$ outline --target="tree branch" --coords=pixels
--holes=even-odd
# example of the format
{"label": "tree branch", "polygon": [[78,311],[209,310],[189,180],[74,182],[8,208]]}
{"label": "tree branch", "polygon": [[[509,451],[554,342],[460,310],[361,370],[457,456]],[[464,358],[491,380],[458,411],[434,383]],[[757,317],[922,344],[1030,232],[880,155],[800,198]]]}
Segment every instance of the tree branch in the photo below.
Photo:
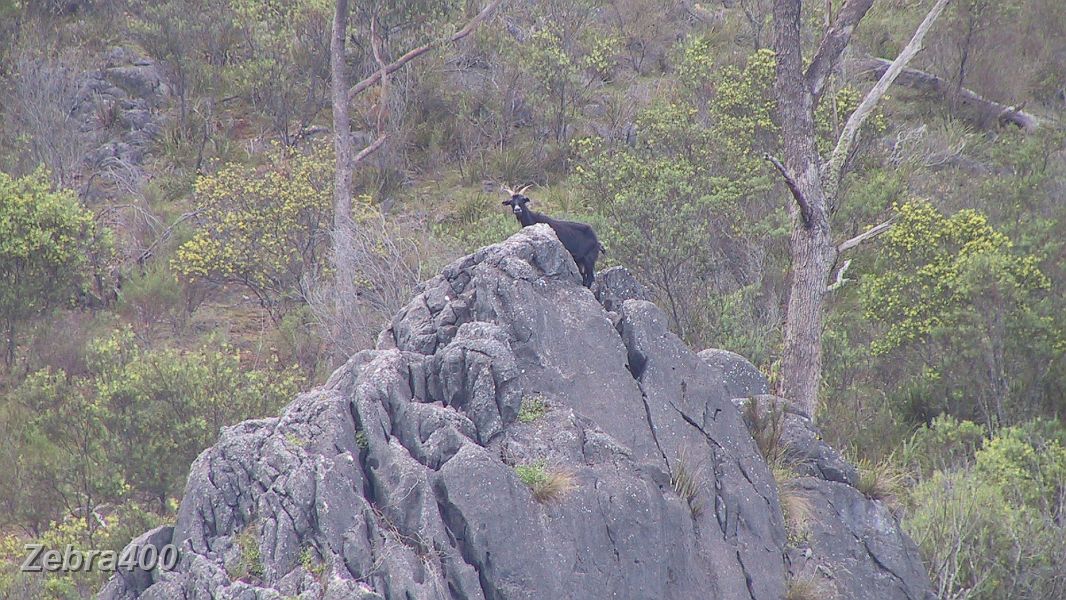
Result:
{"label": "tree branch", "polygon": [[816,104],[823,91],[829,76],[835,68],[841,54],[848,45],[854,29],[872,6],[874,0],[847,0],[838,14],[834,23],[826,32],[811,62],[806,71],[805,78]]}
{"label": "tree branch", "polygon": [[850,280],[845,278],[844,276],[852,261],[850,259],[846,260],[838,271],[835,282],[826,288],[826,292],[834,291]]}
{"label": "tree branch", "polygon": [[[968,88],[958,88],[936,75],[915,69],[904,68],[896,79],[897,84],[928,94],[942,101],[957,93],[961,106],[968,109],[970,119],[985,127],[992,123],[1003,124],[1012,124],[1028,132],[1039,128],[1044,124],[1041,119],[1016,107],[1005,105],[983,97]],[[892,63],[884,58],[866,57],[855,61],[856,70],[863,76],[877,80],[884,75]]]}
{"label": "tree branch", "polygon": [[173,231],[177,226],[188,219],[197,217],[203,208],[199,208],[193,211],[184,213],[172,223],[144,250],[141,253],[136,260],[137,263],[143,266],[144,261],[151,257],[156,247],[170,239]]}
{"label": "tree branch", "polygon": [[385,131],[385,116],[389,85],[388,68],[382,57],[382,41],[377,31],[376,18],[371,21],[371,43],[373,57],[379,66],[378,77],[380,84],[380,90],[376,120],[376,128],[378,136],[373,142],[358,152],[352,159],[348,170],[352,170],[364,160],[383,146],[389,135]]}
{"label": "tree branch", "polygon": [[909,42],[874,86],[866,95],[858,107],[849,118],[826,166],[826,173],[823,179],[827,194],[831,201],[836,197],[839,186],[844,164],[853,147],[860,129],[900,73],[921,48],[925,35],[942,12],[950,0],[938,0],[916,30]]}
{"label": "tree branch", "polygon": [[357,153],[350,163],[353,168],[369,156],[382,147],[388,136],[387,134],[383,133],[370,144]]}
{"label": "tree branch", "polygon": [[771,163],[783,177],[787,186],[795,199],[800,209],[802,219],[805,227],[810,228],[812,220],[811,208],[808,201],[792,175],[787,169],[779,160],[767,153],[764,153],[763,158]]}
{"label": "tree branch", "polygon": [[850,239],[840,244],[837,249],[837,253],[842,253],[847,250],[854,248],[867,241],[885,232],[893,226],[896,217],[893,217],[887,221],[873,227],[865,232]]}
{"label": "tree branch", "polygon": [[444,40],[437,40],[415,48],[411,50],[390,64],[383,70],[378,71],[354,85],[348,92],[349,101],[362,92],[379,81],[382,76],[390,74],[401,68],[407,63],[436,47],[454,43],[466,37],[500,5],[503,0],[494,0],[457,32]]}
{"label": "tree branch", "polygon": [[384,127],[384,118],[386,110],[388,90],[388,75],[387,66],[382,57],[382,53],[381,48],[382,42],[377,30],[376,23],[376,19],[371,20],[371,38],[372,52],[375,60],[379,66],[380,93],[378,103],[378,108],[376,122],[377,131],[379,136],[383,135]]}

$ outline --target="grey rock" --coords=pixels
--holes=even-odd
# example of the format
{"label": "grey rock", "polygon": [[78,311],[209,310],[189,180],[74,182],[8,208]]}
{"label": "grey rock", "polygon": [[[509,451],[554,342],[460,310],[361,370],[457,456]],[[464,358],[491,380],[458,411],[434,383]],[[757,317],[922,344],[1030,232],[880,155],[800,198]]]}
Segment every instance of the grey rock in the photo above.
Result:
{"label": "grey rock", "polygon": [[72,102],[72,114],[80,124],[79,128],[88,149],[83,166],[90,172],[85,180],[93,182],[83,192],[90,199],[106,197],[120,189],[139,184],[143,179],[142,165],[163,128],[160,108],[167,102],[170,92],[162,69],[156,62],[130,49],[115,46],[110,50],[97,68],[80,74],[77,93]]}
{"label": "grey rock", "polygon": [[137,65],[114,67],[106,69],[107,79],[133,97],[147,98],[159,95],[161,90],[165,89],[163,79],[160,73],[153,64],[147,65]]}
{"label": "grey rock", "polygon": [[776,431],[786,464],[799,474],[856,486],[859,478],[857,469],[845,460],[841,454],[824,441],[808,416],[794,403],[786,399],[770,395],[759,395],[744,399],[734,399],[735,403],[745,417],[745,421],[749,429],[755,426],[753,419],[770,424]]}
{"label": "grey rock", "polygon": [[[187,598],[546,599],[779,599],[784,596],[789,554],[776,488],[722,376],[666,329],[666,317],[652,303],[617,292],[613,320],[591,291],[582,287],[575,265],[550,228],[540,224],[455,262],[424,284],[378,338],[377,348],[357,353],[320,388],[299,396],[279,416],[224,428],[217,444],[203,452],[192,466],[173,534],[182,556],[175,570],[156,574],[144,590],[111,582],[100,599]],[[557,485],[538,501],[515,467],[544,474]],[[253,575],[238,573],[253,543],[261,561]],[[540,403],[540,416],[518,419],[523,403]],[[882,539],[888,561],[892,538]]]}
{"label": "grey rock", "polygon": [[625,267],[615,266],[597,273],[592,289],[595,296],[607,311],[618,311],[624,301],[633,299],[651,301],[651,294]]}
{"label": "grey rock", "polygon": [[713,369],[723,382],[729,394],[734,398],[747,397],[769,393],[770,389],[768,380],[753,364],[741,355],[723,349],[707,349],[698,353],[699,357]]}
{"label": "grey rock", "polygon": [[898,520],[883,503],[868,499],[850,485],[805,476],[797,482],[798,493],[805,495],[812,507],[810,532],[805,543],[789,552],[790,570],[794,577],[821,580],[836,591],[837,598],[849,598],[899,600],[936,600],[915,543],[902,532]]}
{"label": "grey rock", "polygon": [[867,498],[857,488],[859,477],[857,469],[846,461],[840,453],[824,442],[808,416],[792,402],[775,396],[764,395],[734,400],[750,428],[756,421],[776,432],[783,465],[788,465],[798,477],[790,483],[790,493],[799,495],[811,508],[808,535],[787,550],[789,572],[793,578],[812,579],[835,591],[836,597],[852,599],[931,600],[935,597],[916,546],[904,533],[897,518],[883,502]]}
{"label": "grey rock", "polygon": [[[135,597],[141,594],[157,581],[158,569],[151,571],[146,571],[137,566],[130,568],[120,568],[101,593],[120,596],[125,595]],[[138,557],[144,556],[144,549],[148,547],[154,548],[154,556],[158,557],[161,549],[171,543],[174,528],[170,526],[163,526],[150,530],[131,541],[124,550],[125,555],[134,559],[126,562],[136,565],[140,563]]]}

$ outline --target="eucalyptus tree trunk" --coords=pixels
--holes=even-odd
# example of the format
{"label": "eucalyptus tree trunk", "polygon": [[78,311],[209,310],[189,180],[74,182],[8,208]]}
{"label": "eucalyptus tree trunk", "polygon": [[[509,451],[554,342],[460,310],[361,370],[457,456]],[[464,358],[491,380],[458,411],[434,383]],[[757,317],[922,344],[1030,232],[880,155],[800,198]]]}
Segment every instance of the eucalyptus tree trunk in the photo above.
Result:
{"label": "eucalyptus tree trunk", "polygon": [[851,31],[873,1],[849,2],[842,8],[838,23],[847,15],[852,15],[852,21],[841,24],[845,38],[838,41],[836,47],[826,50],[834,28],[829,29],[812,67],[818,67],[819,82],[812,82],[803,68],[801,29],[801,0],[776,0],[773,10],[774,44],[777,55],[775,90],[783,144],[783,164],[780,168],[796,200],[789,204],[791,227],[790,247],[792,274],[786,319],[781,373],[780,394],[801,404],[813,418],[816,409],[822,362],[822,333],[826,288],[837,254],[831,235],[828,200],[821,173],[822,161],[817,151],[814,112],[817,101],[833,64],[846,45]]}
{"label": "eucalyptus tree trunk", "polygon": [[335,282],[334,300],[338,318],[345,314],[347,304],[355,299],[355,268],[353,244],[354,226],[351,216],[351,185],[353,150],[349,117],[348,94],[345,54],[345,42],[349,9],[347,0],[337,0],[332,27],[330,51],[331,84],[335,155],[335,171],[333,197],[333,262]]}
{"label": "eucalyptus tree trunk", "polygon": [[819,100],[855,28],[873,4],[873,0],[847,0],[827,30],[806,70],[802,54],[801,16],[802,0],[775,0],[773,10],[776,69],[775,91],[784,152],[783,161],[767,156],[783,177],[795,201],[790,203],[792,275],[784,335],[784,345],[779,393],[799,403],[813,419],[816,415],[822,368],[822,333],[828,284],[832,270],[841,251],[854,247],[889,228],[888,222],[837,246],[832,237],[831,218],[844,168],[862,126],[888,88],[921,46],[922,39],[949,0],[938,0],[905,48],[849,118],[831,155],[824,161],[817,151],[814,114]]}

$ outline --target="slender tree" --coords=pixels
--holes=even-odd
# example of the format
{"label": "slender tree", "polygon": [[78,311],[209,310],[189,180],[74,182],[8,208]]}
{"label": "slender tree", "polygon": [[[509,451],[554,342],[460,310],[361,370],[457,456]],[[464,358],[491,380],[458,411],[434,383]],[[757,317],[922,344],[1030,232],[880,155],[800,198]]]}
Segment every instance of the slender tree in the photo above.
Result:
{"label": "slender tree", "polygon": [[[337,0],[332,26],[330,53],[334,139],[336,162],[334,189],[333,258],[336,286],[335,306],[338,318],[343,319],[356,297],[357,258],[353,244],[355,224],[351,216],[352,176],[354,168],[385,144],[388,136],[385,130],[384,115],[389,75],[403,67],[409,62],[435,48],[455,43],[470,35],[503,1],[493,0],[463,27],[448,37],[430,42],[410,50],[391,63],[386,63],[376,21],[370,21],[371,42],[374,58],[379,68],[373,74],[348,88],[345,46],[349,14],[349,0]],[[376,83],[381,86],[376,139],[358,152],[354,151],[349,115],[349,103]]]}
{"label": "slender tree", "polygon": [[808,66],[804,69],[801,29],[802,0],[775,0],[773,8],[774,46],[777,57],[775,91],[783,141],[783,161],[771,156],[766,157],[782,175],[795,203],[790,203],[792,276],[785,328],[781,394],[800,403],[813,418],[816,412],[822,368],[822,329],[829,278],[840,254],[888,229],[892,223],[884,223],[857,237],[838,244],[833,241],[830,218],[837,201],[841,178],[862,126],[896,78],[921,47],[924,36],[950,0],[938,0],[913,35],[911,40],[880,78],[847,121],[832,153],[824,160],[817,151],[814,112],[829,80],[851,40],[853,31],[872,6],[874,0],[847,0],[827,30]]}

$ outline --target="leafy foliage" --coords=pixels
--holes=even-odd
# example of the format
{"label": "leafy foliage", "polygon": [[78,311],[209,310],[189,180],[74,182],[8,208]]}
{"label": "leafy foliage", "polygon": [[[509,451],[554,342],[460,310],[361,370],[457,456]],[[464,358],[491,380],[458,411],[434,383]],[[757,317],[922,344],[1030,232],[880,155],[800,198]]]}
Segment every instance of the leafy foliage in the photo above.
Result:
{"label": "leafy foliage", "polygon": [[196,183],[196,194],[200,204],[199,227],[194,237],[178,248],[174,262],[175,269],[187,277],[219,284],[237,284],[250,291],[277,320],[293,305],[306,299],[306,278],[318,276],[326,266],[332,222],[332,166],[329,153],[318,152],[307,155],[276,148],[265,165],[254,167],[235,164],[224,167],[214,174],[203,177]]}
{"label": "leafy foliage", "polygon": [[5,431],[14,432],[3,456],[3,502],[9,519],[39,526],[67,511],[91,511],[103,503],[132,497],[157,501],[161,509],[179,492],[190,462],[215,439],[221,427],[248,418],[270,414],[296,393],[300,380],[295,371],[274,363],[269,370],[242,370],[240,353],[223,343],[190,352],[167,349],[144,351],[135,344],[132,331],[126,330],[90,343],[87,373],[73,374],[47,369],[35,372],[0,402],[0,417]]}
{"label": "leafy foliage", "polygon": [[[1066,452],[1061,444],[1062,426],[1058,424],[1050,429],[1058,433],[1050,438],[1030,428],[1007,428],[985,441],[974,454],[970,466],[945,471],[937,470],[913,489],[910,499],[913,508],[903,524],[920,546],[928,562],[939,597],[962,597],[978,599],[1058,597],[1066,593],[1066,582],[1062,577],[1066,545],[1062,522],[1063,511],[1066,507]],[[946,429],[945,434],[952,438],[960,428],[958,424],[943,422],[931,429]]]}
{"label": "leafy foliage", "polygon": [[[1025,381],[1016,376],[1031,366],[1011,358],[1024,355],[1016,345],[1043,341],[1061,347],[1045,296],[1051,282],[1039,268],[1036,256],[1017,253],[1011,240],[993,227],[985,216],[975,210],[963,210],[947,217],[926,201],[914,201],[898,206],[899,221],[883,238],[874,272],[864,276],[862,294],[866,317],[884,325],[882,335],[871,344],[874,354],[903,354],[906,349],[920,355],[919,348],[934,350],[937,358],[922,365],[927,391],[950,389],[952,393],[967,392],[977,400],[988,422],[1002,422],[1006,417],[1007,381]],[[956,368],[961,360],[979,365],[973,372],[944,366],[949,359]]]}
{"label": "leafy foliage", "polygon": [[[592,200],[594,210],[602,214],[605,226],[601,233],[612,255],[655,289],[683,336],[699,339],[707,329],[708,311],[700,296],[707,291],[706,281],[725,266],[726,257],[733,249],[728,241],[740,232],[756,229],[753,221],[744,219],[744,204],[772,186],[758,149],[775,138],[771,85],[774,67],[773,54],[763,50],[751,56],[743,69],[727,67],[711,75],[707,67],[706,46],[697,39],[682,46],[681,78],[690,85],[686,94],[658,100],[637,115],[638,140],[635,145],[610,144],[607,140],[588,138],[576,140],[575,149],[580,161],[575,168],[576,179]],[[706,104],[700,99],[698,81],[716,90]]]}
{"label": "leafy foliage", "polygon": [[5,359],[9,367],[15,358],[16,335],[19,325],[38,317],[59,306],[71,304],[88,286],[93,267],[97,267],[110,247],[108,232],[97,227],[91,213],[80,205],[75,195],[69,191],[54,191],[46,171],[39,170],[33,174],[16,179],[0,171],[0,306],[0,314],[8,339]]}
{"label": "leafy foliage", "polygon": [[64,600],[88,597],[106,581],[112,571],[100,568],[98,560],[94,569],[50,571],[43,573],[22,573],[17,569],[27,557],[26,543],[42,544],[43,548],[64,551],[68,545],[84,557],[86,552],[93,550],[104,550],[118,553],[135,537],[147,530],[166,524],[167,520],[136,502],[128,502],[96,515],[94,525],[90,529],[83,518],[68,518],[51,523],[38,537],[29,538],[13,534],[0,536],[0,598],[13,600],[27,598],[46,600]]}

